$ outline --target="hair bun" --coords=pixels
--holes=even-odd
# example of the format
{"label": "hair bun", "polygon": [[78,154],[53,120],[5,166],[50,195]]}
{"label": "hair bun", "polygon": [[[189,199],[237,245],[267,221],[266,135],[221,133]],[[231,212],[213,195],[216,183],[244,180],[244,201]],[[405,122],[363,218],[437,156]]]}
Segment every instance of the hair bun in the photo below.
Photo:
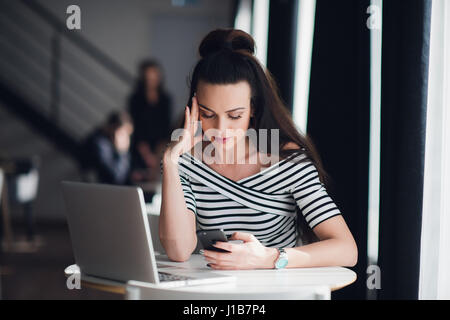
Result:
{"label": "hair bun", "polygon": [[244,50],[253,55],[255,46],[253,38],[247,33],[241,30],[231,29],[216,29],[207,34],[202,41],[199,47],[199,53],[202,58],[220,51],[227,49],[233,51],[240,50]]}

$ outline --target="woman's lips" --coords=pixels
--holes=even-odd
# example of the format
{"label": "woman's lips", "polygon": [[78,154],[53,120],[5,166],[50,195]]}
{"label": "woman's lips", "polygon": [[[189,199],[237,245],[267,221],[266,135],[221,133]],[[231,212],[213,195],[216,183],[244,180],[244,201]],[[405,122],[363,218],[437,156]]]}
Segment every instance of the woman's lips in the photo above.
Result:
{"label": "woman's lips", "polygon": [[216,141],[220,143],[226,143],[229,139],[229,137],[221,138],[223,137],[214,137],[214,141]]}

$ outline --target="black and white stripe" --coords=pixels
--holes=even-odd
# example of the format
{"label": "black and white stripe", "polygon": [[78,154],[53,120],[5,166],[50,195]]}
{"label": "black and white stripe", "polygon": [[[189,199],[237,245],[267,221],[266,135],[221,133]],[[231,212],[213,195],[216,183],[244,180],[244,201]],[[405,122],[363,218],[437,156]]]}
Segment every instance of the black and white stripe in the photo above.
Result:
{"label": "black and white stripe", "polygon": [[187,208],[196,214],[198,227],[202,229],[223,229],[227,235],[239,231],[252,233],[264,245],[270,247],[294,247],[297,239],[296,218],[296,208],[298,207],[311,228],[330,218],[341,214],[319,179],[318,173],[314,165],[309,161],[299,162],[305,155],[296,155],[289,157],[270,167],[256,174],[238,181],[234,181],[221,175],[188,153],[184,153],[180,158],[179,165],[180,178]]}

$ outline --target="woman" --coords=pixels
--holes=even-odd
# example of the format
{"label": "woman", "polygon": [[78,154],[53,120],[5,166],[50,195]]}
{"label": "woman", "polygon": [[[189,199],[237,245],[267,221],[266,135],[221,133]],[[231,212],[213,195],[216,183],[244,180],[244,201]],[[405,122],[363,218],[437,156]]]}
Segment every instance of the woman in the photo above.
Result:
{"label": "woman", "polygon": [[147,169],[153,170],[153,172],[159,173],[158,167],[160,162],[162,146],[166,145],[168,139],[170,134],[170,118],[171,98],[164,88],[163,84],[161,66],[154,60],[147,60],[142,62],[139,68],[139,78],[134,92],[129,99],[129,111],[134,123],[135,129],[132,146],[133,166],[136,169],[142,169],[140,175],[138,170],[136,170],[133,175],[134,180],[147,180],[153,177],[145,174]]}
{"label": "woman", "polygon": [[[160,225],[160,238],[169,258],[176,261],[186,261],[196,247],[196,223],[203,229],[222,229],[234,240],[242,240],[242,243],[217,242],[215,247],[229,251],[228,253],[204,250],[203,255],[212,269],[244,269],[292,267],[353,266],[357,263],[357,246],[339,210],[328,195],[323,185],[324,173],[317,154],[311,142],[297,131],[277,92],[276,86],[269,73],[263,69],[254,56],[254,42],[250,35],[242,31],[229,29],[219,29],[209,33],[200,44],[199,51],[201,58],[193,72],[190,89],[192,98],[185,110],[184,133],[180,140],[172,142],[163,155],[163,177]],[[297,247],[297,220],[306,222],[319,241]],[[268,130],[272,134],[261,135],[256,143],[244,133],[252,130],[262,134]],[[268,165],[264,159],[272,159],[278,154],[282,160]],[[270,143],[278,135],[278,147]],[[199,123],[203,134],[196,135]]]}

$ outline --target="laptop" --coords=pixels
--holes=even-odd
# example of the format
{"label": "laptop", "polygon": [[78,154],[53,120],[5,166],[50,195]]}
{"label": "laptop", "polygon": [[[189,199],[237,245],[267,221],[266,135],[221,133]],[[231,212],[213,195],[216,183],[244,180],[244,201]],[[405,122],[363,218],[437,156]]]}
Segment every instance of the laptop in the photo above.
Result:
{"label": "laptop", "polygon": [[73,182],[63,181],[62,188],[66,209],[67,219],[75,260],[80,269],[82,274],[121,282],[132,280],[147,282],[160,285],[164,287],[173,287],[228,282],[234,281],[236,277],[209,272],[191,272],[187,275],[168,268],[158,272],[157,264],[153,247],[142,188],[138,187]]}

